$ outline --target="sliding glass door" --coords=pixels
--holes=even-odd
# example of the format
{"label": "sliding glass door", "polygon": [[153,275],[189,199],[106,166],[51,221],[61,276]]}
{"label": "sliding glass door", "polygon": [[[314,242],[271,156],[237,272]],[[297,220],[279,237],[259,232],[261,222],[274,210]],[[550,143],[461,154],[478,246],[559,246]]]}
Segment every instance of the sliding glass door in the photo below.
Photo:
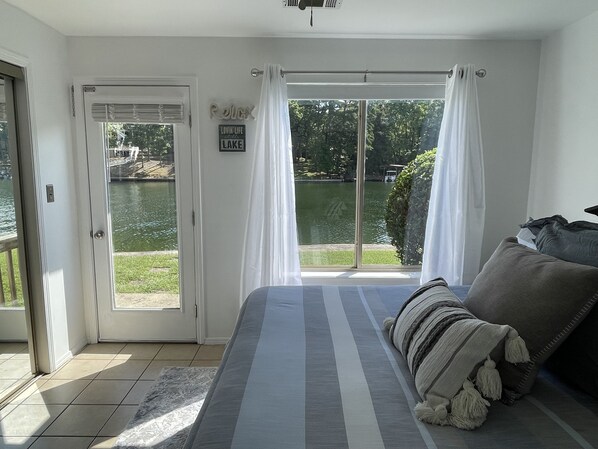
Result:
{"label": "sliding glass door", "polygon": [[[5,398],[30,379],[36,370],[32,344],[29,341],[28,318],[29,308],[26,270],[25,249],[22,215],[21,189],[19,171],[19,158],[14,93],[14,77],[2,72],[2,67],[6,67],[6,63],[1,63],[0,68],[0,399]],[[7,66],[16,77],[20,75],[20,69]]]}

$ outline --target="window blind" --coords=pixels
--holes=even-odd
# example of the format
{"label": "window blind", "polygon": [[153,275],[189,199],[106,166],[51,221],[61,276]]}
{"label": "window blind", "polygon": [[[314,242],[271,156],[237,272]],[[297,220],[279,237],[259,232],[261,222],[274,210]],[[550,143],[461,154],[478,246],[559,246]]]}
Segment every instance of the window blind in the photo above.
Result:
{"label": "window blind", "polygon": [[99,122],[149,123],[166,123],[173,124],[184,123],[184,108],[183,104],[128,104],[92,103],[92,117],[94,121]]}

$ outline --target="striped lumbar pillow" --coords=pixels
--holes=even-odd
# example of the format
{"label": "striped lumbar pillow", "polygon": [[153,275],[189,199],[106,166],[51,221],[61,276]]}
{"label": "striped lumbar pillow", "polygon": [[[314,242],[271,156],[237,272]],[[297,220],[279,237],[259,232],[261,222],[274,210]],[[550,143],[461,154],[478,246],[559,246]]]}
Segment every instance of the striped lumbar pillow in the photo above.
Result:
{"label": "striped lumbar pillow", "polygon": [[530,361],[525,344],[514,329],[509,326],[492,324],[478,319],[468,311],[451,291],[443,279],[436,279],[422,286],[405,303],[396,318],[387,318],[384,323],[393,344],[405,358],[415,381],[416,387],[423,401],[415,407],[416,416],[422,421],[439,425],[450,425],[464,429],[478,428],[485,420],[490,403],[485,399],[500,399],[502,391],[500,376],[495,367],[495,360],[502,358],[503,348],[506,361],[513,363]]}

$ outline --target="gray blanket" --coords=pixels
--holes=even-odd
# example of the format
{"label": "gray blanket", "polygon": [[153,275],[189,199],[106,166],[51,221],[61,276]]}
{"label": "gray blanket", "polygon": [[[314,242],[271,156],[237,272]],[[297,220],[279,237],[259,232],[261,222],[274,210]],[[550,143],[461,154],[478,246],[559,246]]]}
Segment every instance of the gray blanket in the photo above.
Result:
{"label": "gray blanket", "polygon": [[[416,287],[377,286],[367,287],[274,287],[256,290],[246,301],[214,382],[186,443],[185,449],[220,449],[235,448],[258,449],[326,448],[330,449],[425,448],[551,448],[598,447],[598,401],[565,387],[546,375],[541,376],[531,394],[511,407],[495,402],[484,426],[475,432],[424,424],[416,419],[412,411],[419,398],[409,371],[400,353],[391,346],[382,328],[382,319],[395,313]],[[462,298],[467,291],[461,287],[455,291]]]}

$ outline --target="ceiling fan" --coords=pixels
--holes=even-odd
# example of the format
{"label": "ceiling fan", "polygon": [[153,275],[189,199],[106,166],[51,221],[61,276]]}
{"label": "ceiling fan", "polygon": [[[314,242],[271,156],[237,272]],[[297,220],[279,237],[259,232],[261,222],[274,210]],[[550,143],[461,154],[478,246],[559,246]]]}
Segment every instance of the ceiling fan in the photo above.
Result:
{"label": "ceiling fan", "polygon": [[283,0],[283,6],[288,7],[297,7],[301,10],[305,10],[308,6],[310,9],[310,24],[313,28],[313,8],[326,8],[339,9],[342,3],[342,0]]}

